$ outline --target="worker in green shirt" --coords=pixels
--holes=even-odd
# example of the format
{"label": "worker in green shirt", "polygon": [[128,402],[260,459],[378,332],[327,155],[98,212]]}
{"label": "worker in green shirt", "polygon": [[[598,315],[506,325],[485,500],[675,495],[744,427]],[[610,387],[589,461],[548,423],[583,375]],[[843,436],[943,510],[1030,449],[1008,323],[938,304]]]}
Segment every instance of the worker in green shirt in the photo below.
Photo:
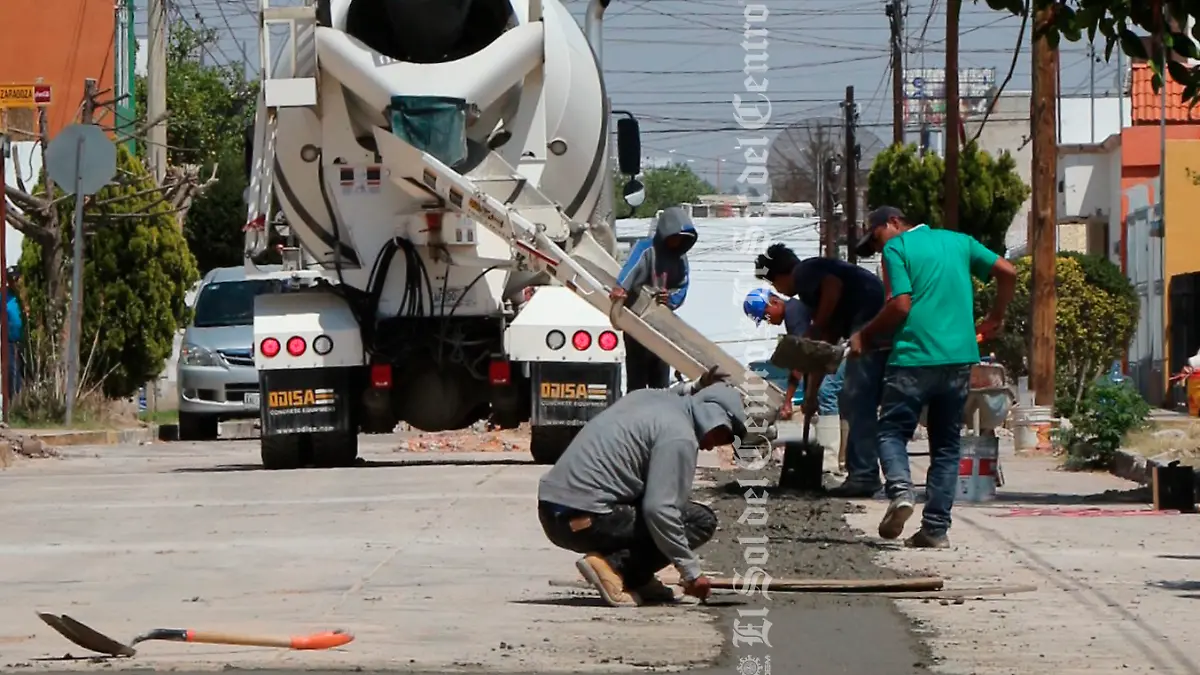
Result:
{"label": "worker in green shirt", "polygon": [[[858,242],[858,254],[866,258],[881,251],[884,282],[889,296],[881,312],[850,339],[850,353],[858,353],[875,337],[893,335],[893,348],[886,366],[878,427],[880,460],[885,477],[885,488],[890,504],[877,530],[882,538],[898,539],[914,509],[914,496],[907,447],[926,405],[930,462],[926,482],[927,497],[920,530],[905,542],[915,548],[946,548],[958,475],[962,419],[969,388],[971,367],[980,361],[977,335],[990,340],[1001,331],[1006,309],[1013,296],[1017,272],[1012,265],[970,236],[954,231],[911,224],[898,208],[883,206],[870,213],[864,234]],[[998,287],[996,301],[987,317],[976,327],[974,315],[974,291],[972,276],[984,280],[995,277]]]}

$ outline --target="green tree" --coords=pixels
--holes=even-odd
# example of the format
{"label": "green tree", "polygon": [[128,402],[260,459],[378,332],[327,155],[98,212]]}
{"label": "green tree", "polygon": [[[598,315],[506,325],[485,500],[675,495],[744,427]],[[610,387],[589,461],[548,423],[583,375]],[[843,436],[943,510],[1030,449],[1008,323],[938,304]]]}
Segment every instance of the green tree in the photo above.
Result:
{"label": "green tree", "polygon": [[[122,182],[109,184],[88,201],[84,214],[87,239],[85,250],[80,392],[98,388],[108,397],[128,397],[147,381],[160,374],[171,352],[174,333],[186,320],[185,292],[198,277],[194,259],[176,225],[171,208],[140,161],[122,146],[118,147],[118,173]],[[64,402],[62,344],[64,321],[63,303],[54,301],[45,273],[47,258],[36,238],[25,238],[20,263],[29,323],[29,340],[34,364],[42,366],[42,372],[34,372],[30,384],[42,405],[60,405]],[[73,199],[58,199],[57,218],[65,248],[71,249]]]}
{"label": "green tree", "polygon": [[702,179],[687,166],[682,164],[676,164],[670,167],[647,169],[639,178],[645,187],[646,197],[644,203],[632,211],[632,215],[626,215],[630,210],[623,197],[623,188],[629,179],[619,174],[614,177],[615,197],[618,205],[617,212],[619,217],[635,217],[639,218],[652,217],[661,209],[684,203],[695,203],[700,195],[715,193],[713,186]]}
{"label": "green tree", "polygon": [[[213,268],[241,264],[246,210],[241,197],[248,183],[244,165],[244,129],[252,123],[259,84],[247,79],[243,64],[207,65],[220,37],[214,29],[195,29],[182,21],[171,26],[167,65],[168,159],[172,166],[197,165],[201,176],[208,176],[217,167],[217,180],[191,202],[183,225],[185,236],[203,272]],[[139,119],[146,117],[146,82],[140,76],[134,85]],[[138,151],[144,156],[145,147],[142,139]]]}
{"label": "green tree", "polygon": [[[1007,151],[994,158],[975,143],[969,143],[961,151],[959,172],[960,196],[960,230],[974,237],[990,249],[1002,255],[1005,251],[1005,237],[1013,219],[1030,193],[1029,188],[1018,175],[1015,162]],[[945,165],[941,158],[931,152],[922,156],[915,145],[888,147],[877,156],[868,175],[868,204],[872,207],[890,205],[901,209],[915,222],[941,228]]]}
{"label": "green tree", "polygon": [[[1184,31],[1189,19],[1200,17],[1200,4],[1193,0],[1168,0],[1161,2],[1140,0],[985,0],[990,8],[1021,16],[1030,11],[1049,10],[1047,23],[1033,25],[1034,36],[1046,35],[1052,47],[1057,47],[1063,38],[1071,42],[1078,42],[1085,38],[1103,44],[1105,61],[1111,60],[1113,51],[1118,48],[1133,59],[1149,60],[1155,74],[1154,85],[1156,92],[1162,84],[1163,50],[1156,47],[1160,39],[1164,49],[1183,60],[1169,60],[1167,68],[1172,79],[1184,85],[1183,100],[1194,101],[1200,98],[1200,66],[1187,66],[1188,59],[1200,59],[1200,50]],[[1148,40],[1137,34],[1137,29],[1158,37]],[[1192,35],[1200,35],[1194,27]]]}

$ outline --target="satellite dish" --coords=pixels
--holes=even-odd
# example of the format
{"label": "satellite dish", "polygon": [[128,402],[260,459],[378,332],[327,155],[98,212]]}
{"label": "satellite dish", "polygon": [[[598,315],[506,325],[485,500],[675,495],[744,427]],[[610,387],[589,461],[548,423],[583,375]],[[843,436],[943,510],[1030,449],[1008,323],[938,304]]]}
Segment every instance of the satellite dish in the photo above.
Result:
{"label": "satellite dish", "polygon": [[[845,146],[844,120],[839,117],[822,117],[801,121],[780,131],[771,145],[768,161],[768,170],[771,178],[772,200],[779,202],[808,202],[816,205],[822,202],[820,183],[827,160],[832,159],[840,173]],[[865,188],[867,175],[874,160],[885,145],[880,137],[861,127],[857,131],[857,141],[860,151],[858,185]],[[838,190],[835,195],[839,201],[843,200],[844,177],[837,180]]]}

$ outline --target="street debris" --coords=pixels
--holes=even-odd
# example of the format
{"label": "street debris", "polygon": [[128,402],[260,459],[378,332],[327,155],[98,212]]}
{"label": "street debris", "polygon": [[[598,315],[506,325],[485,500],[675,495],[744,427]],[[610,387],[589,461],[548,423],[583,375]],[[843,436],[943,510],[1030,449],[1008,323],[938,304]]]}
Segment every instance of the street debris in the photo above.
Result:
{"label": "street debris", "polygon": [[528,452],[530,431],[528,424],[522,424],[519,428],[506,430],[490,429],[485,422],[479,422],[467,429],[455,431],[437,432],[418,432],[405,428],[399,430],[403,433],[410,433],[414,435],[400,442],[394,451],[399,452],[428,453],[437,453],[458,452],[462,453],[483,452]]}
{"label": "street debris", "polygon": [[58,457],[60,452],[47,444],[35,434],[27,436],[6,427],[0,427],[0,468],[6,468],[12,465],[17,457],[22,457],[32,459]]}

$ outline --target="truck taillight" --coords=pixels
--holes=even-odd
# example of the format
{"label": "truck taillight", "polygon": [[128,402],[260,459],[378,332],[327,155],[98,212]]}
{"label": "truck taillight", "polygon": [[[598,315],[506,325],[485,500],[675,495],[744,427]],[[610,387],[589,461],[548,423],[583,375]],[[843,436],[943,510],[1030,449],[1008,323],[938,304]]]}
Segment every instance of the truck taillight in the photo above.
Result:
{"label": "truck taillight", "polygon": [[370,374],[371,384],[374,389],[390,389],[392,385],[392,369],[390,364],[383,363],[371,364]]}
{"label": "truck taillight", "polygon": [[618,337],[613,331],[605,331],[600,334],[597,340],[597,342],[600,348],[605,351],[611,351],[617,348],[618,342]]}
{"label": "truck taillight", "polygon": [[552,350],[558,350],[565,346],[566,340],[565,334],[557,330],[552,330],[546,334],[546,343],[547,347]]}
{"label": "truck taillight", "polygon": [[572,343],[575,348],[580,351],[586,350],[591,346],[592,338],[589,332],[580,330],[575,332],[572,338]]}
{"label": "truck taillight", "polygon": [[306,341],[302,338],[298,336],[294,336],[287,341],[287,350],[290,355],[294,357],[299,357],[304,353],[307,347]]}
{"label": "truck taillight", "polygon": [[489,364],[489,379],[492,385],[507,385],[511,383],[511,365],[509,361],[505,360],[492,360]]}
{"label": "truck taillight", "polygon": [[273,358],[278,354],[281,348],[280,342],[274,338],[265,338],[260,345],[260,350],[263,355],[268,358]]}

